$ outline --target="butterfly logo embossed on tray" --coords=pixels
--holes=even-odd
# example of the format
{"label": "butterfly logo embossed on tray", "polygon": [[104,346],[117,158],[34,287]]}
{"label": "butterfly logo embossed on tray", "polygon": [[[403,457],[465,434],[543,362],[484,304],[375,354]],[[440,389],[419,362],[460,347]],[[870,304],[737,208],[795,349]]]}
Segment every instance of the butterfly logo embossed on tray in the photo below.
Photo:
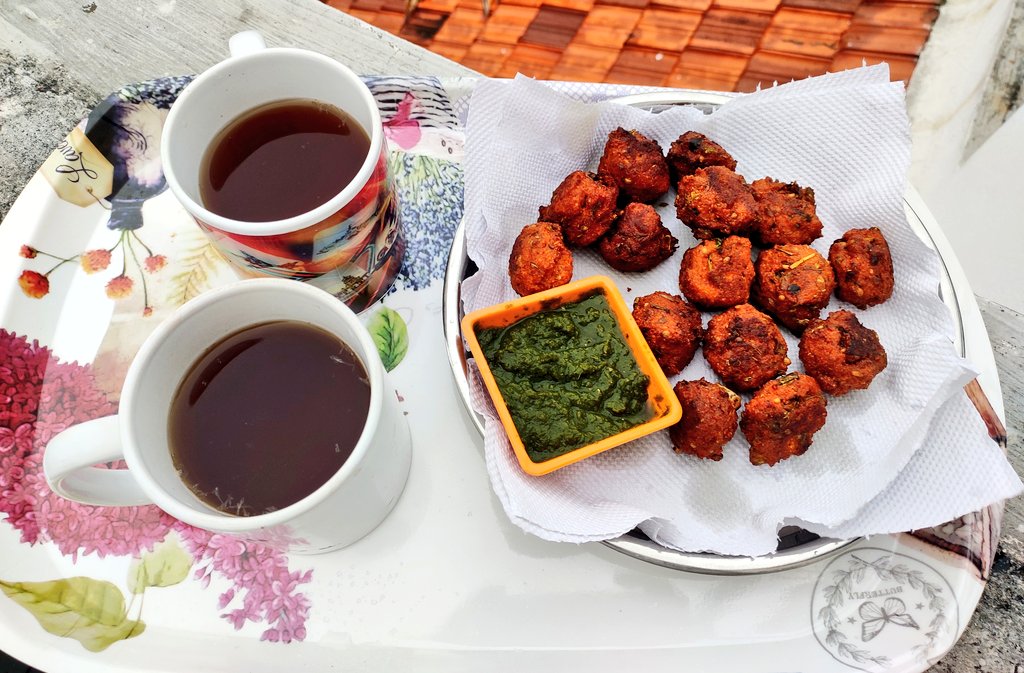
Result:
{"label": "butterfly logo embossed on tray", "polygon": [[861,624],[861,640],[867,642],[875,638],[887,624],[891,624],[920,630],[920,625],[907,612],[905,602],[898,598],[887,598],[881,607],[873,601],[869,600],[861,604],[858,610],[860,617],[864,620]]}
{"label": "butterfly logo embossed on tray", "polygon": [[812,626],[819,644],[840,662],[857,669],[874,672],[906,670],[906,666],[936,661],[954,643],[959,629],[957,601],[952,589],[941,573],[922,560],[910,555],[872,547],[857,547],[839,555],[824,568],[816,584],[811,605]]}

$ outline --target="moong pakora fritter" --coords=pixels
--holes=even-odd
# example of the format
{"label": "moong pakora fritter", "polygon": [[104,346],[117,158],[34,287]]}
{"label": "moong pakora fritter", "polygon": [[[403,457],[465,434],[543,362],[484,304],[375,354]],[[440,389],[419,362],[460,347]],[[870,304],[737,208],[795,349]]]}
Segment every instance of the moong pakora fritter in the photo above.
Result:
{"label": "moong pakora fritter", "polygon": [[632,315],[666,376],[678,375],[692,359],[700,345],[704,332],[700,313],[682,298],[662,291],[635,298]]}
{"label": "moong pakora fritter", "polygon": [[782,244],[799,244],[806,245],[821,237],[823,226],[816,212],[815,198],[813,189],[799,186],[796,182],[785,183],[766,177],[755,181],[750,185],[758,202],[758,220],[754,233],[759,242],[765,247]]}
{"label": "moong pakora fritter", "polygon": [[662,223],[661,218],[653,207],[647,204],[633,202],[626,206],[614,227],[598,244],[598,250],[606,262],[613,268],[620,271],[637,272],[650,270],[671,256],[677,248],[679,242]]}
{"label": "moong pakora fritter", "polygon": [[717,461],[722,459],[724,445],[732,439],[738,426],[737,410],[741,402],[739,396],[720,384],[709,382],[702,378],[696,381],[680,381],[673,387],[682,407],[682,419],[668,429],[675,453],[683,453],[705,459]]}
{"label": "moong pakora fritter", "polygon": [[752,283],[755,273],[751,257],[752,245],[747,238],[731,236],[723,239],[709,239],[686,251],[681,262],[679,278],[679,286],[685,297],[699,307],[705,309],[722,309],[748,302]]}
{"label": "moong pakora fritter", "polygon": [[673,184],[677,184],[682,176],[694,173],[697,169],[712,166],[722,166],[730,170],[735,171],[737,164],[734,158],[722,147],[702,134],[688,130],[671,143],[666,159],[669,167]]}
{"label": "moong pakora fritter", "polygon": [[710,166],[680,178],[675,203],[678,218],[692,230],[694,236],[699,239],[719,238],[734,235],[746,235],[756,226],[758,214],[757,203],[751,189],[742,176],[727,168],[720,166]]}
{"label": "moong pakora fritter", "polygon": [[894,275],[892,259],[888,244],[881,232],[876,226],[866,229],[850,229],[829,248],[829,260],[835,273],[836,283],[836,296],[841,300],[863,309],[882,303],[891,297],[894,287]]}
{"label": "moong pakora fritter", "polygon": [[670,187],[669,170],[660,145],[636,130],[628,131],[620,127],[610,133],[598,166],[598,173],[603,180],[618,187],[621,193],[631,200],[648,203],[658,199],[666,193]]}
{"label": "moong pakora fritter", "polygon": [[755,390],[772,378],[784,373],[791,362],[788,356],[788,346],[779,329],[771,318],[749,304],[741,304],[711,318],[704,339],[704,356],[709,365],[730,389],[745,392]]}
{"label": "moong pakora fritter", "polygon": [[839,397],[853,390],[867,389],[877,375],[887,367],[887,356],[875,331],[864,326],[851,311],[839,310],[830,314],[824,319],[813,320],[804,331],[799,343],[799,355],[807,374],[813,377],[825,392]]}
{"label": "moong pakora fritter", "polygon": [[750,445],[749,460],[754,465],[774,465],[782,460],[805,453],[812,443],[814,434],[824,426],[827,414],[826,410],[827,402],[818,384],[812,377],[799,373],[790,373],[769,381],[745,405],[740,422],[740,428]]}
{"label": "moong pakora fritter", "polygon": [[798,335],[812,319],[818,317],[821,311],[828,303],[835,286],[833,271],[827,260],[811,247],[802,245],[779,245],[760,252],[755,265],[756,274],[752,294],[755,301],[781,323]]}
{"label": "moong pakora fritter", "polygon": [[571,280],[573,269],[573,255],[564,242],[561,228],[556,224],[548,222],[539,222],[525,226],[514,242],[509,260],[508,269],[510,281],[513,288],[521,297],[565,284]]}
{"label": "moong pakora fritter", "polygon": [[607,184],[598,179],[595,174],[582,171],[575,171],[567,176],[552,193],[550,204],[539,208],[539,220],[547,222],[552,222],[561,226],[566,242],[571,245],[584,248],[594,243],[609,230],[618,214],[617,204],[618,188],[613,184]]}

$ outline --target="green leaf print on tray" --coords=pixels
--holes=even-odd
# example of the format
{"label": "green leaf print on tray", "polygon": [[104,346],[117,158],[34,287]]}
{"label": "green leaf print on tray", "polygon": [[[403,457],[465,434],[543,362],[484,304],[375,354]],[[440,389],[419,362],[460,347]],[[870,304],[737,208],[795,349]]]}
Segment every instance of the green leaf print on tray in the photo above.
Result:
{"label": "green leaf print on tray", "polygon": [[406,323],[398,313],[390,308],[383,307],[371,318],[367,327],[376,346],[385,369],[390,372],[402,361],[408,350],[408,335]]}
{"label": "green leaf print on tray", "polygon": [[[146,629],[141,617],[142,595],[148,587],[165,587],[180,583],[187,577],[193,562],[192,558],[174,539],[169,539],[133,561],[129,571],[128,585],[132,595],[131,602],[126,606],[123,592],[113,583],[85,577],[77,577],[41,582],[7,582],[0,579],[0,589],[9,597],[31,613],[46,631],[56,636],[72,638],[79,641],[89,651],[100,652],[116,642],[140,635]],[[134,619],[128,615],[139,596],[137,615]]]}
{"label": "green leaf print on tray", "polygon": [[129,571],[128,583],[129,589],[133,594],[142,594],[147,587],[165,587],[177,584],[186,579],[193,562],[192,557],[186,552],[171,538],[158,545],[152,552],[144,554],[139,558],[133,561]]}
{"label": "green leaf print on tray", "polygon": [[137,636],[143,632],[145,625],[141,620],[128,618],[124,597],[120,589],[111,583],[86,577],[73,577],[65,579],[41,582],[7,582],[0,579],[0,589],[9,597],[30,612],[44,629],[55,636],[77,639],[88,651],[97,652],[104,650],[115,642]]}

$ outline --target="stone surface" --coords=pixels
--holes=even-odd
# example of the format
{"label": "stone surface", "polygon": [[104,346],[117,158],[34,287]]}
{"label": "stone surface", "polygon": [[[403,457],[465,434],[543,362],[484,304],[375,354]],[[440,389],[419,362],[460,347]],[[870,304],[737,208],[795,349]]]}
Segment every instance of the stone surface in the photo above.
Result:
{"label": "stone surface", "polygon": [[0,216],[5,215],[22,187],[56,145],[102,96],[74,82],[63,67],[44,64],[29,56],[15,56],[10,51],[0,50],[0,148],[0,175],[4,176],[0,192]]}

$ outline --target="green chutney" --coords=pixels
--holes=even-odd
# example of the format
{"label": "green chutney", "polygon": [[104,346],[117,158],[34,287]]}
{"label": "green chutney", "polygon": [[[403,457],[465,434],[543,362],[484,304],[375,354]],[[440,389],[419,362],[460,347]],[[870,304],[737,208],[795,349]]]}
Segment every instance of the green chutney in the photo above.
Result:
{"label": "green chutney", "polygon": [[648,378],[640,369],[602,292],[579,301],[534,314],[506,327],[485,329],[477,333],[478,340],[527,452],[533,461],[542,462],[646,422],[652,415],[647,403]]}

